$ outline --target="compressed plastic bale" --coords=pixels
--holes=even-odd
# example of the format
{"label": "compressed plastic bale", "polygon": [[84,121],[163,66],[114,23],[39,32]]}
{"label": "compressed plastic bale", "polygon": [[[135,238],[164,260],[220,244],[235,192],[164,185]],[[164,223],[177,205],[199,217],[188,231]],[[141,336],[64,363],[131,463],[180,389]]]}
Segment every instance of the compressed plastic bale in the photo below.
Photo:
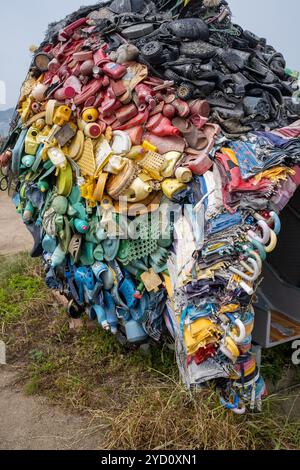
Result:
{"label": "compressed plastic bale", "polygon": [[[298,170],[300,150],[300,107],[295,104],[296,75],[285,69],[284,58],[260,38],[232,23],[230,7],[224,0],[151,4],[157,19],[154,24],[148,11],[150,1],[100,2],[98,6],[84,7],[49,28],[44,41],[36,53],[23,87],[15,118],[16,129],[4,145],[0,159],[1,166],[9,166],[14,177],[23,181],[18,194],[18,210],[25,216],[23,208],[31,207],[29,229],[35,236],[34,254],[43,254],[49,286],[62,290],[74,302],[68,312],[88,312],[115,335],[120,330],[130,342],[164,341],[168,336],[174,337],[181,377],[189,388],[222,377],[221,402],[227,408],[241,415],[245,404],[260,408],[265,386],[251,354],[251,332],[245,337],[249,317],[253,318],[252,297],[259,283],[262,260],[275,246],[280,225],[277,212],[283,207],[281,192],[288,187],[291,198],[300,182],[295,177]],[[119,23],[119,35],[131,43],[134,54],[132,62],[116,61],[123,53],[124,44],[113,34],[116,17],[124,12],[132,18]],[[138,178],[140,187],[148,187],[144,200],[133,205],[128,198]],[[106,275],[95,275],[98,262],[94,257],[105,259]],[[27,151],[35,160],[31,169],[21,163]],[[116,150],[113,139],[117,132],[127,144]],[[47,192],[42,204],[34,206],[40,188]],[[63,196],[68,208],[57,211],[58,195]],[[178,152],[178,159],[167,167],[169,152]],[[55,91],[59,102],[52,97],[51,82],[60,79]],[[180,180],[187,170],[189,174],[185,184]],[[166,223],[168,227],[167,244],[163,236]],[[63,81],[67,79],[72,89],[67,91]],[[21,132],[19,117],[27,127]],[[46,109],[45,116],[40,118],[39,109]],[[160,292],[160,309],[155,303]],[[269,60],[260,60],[263,53]],[[61,272],[67,273],[61,282]],[[115,166],[116,152],[119,164]]]}

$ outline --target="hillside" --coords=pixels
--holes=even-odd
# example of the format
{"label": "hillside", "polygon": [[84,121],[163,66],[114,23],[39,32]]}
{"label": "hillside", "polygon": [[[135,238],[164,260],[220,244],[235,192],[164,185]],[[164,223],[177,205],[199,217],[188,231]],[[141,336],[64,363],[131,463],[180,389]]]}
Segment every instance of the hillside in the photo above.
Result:
{"label": "hillside", "polygon": [[0,136],[6,136],[9,130],[9,126],[13,113],[13,109],[11,108],[9,109],[4,111],[0,111]]}

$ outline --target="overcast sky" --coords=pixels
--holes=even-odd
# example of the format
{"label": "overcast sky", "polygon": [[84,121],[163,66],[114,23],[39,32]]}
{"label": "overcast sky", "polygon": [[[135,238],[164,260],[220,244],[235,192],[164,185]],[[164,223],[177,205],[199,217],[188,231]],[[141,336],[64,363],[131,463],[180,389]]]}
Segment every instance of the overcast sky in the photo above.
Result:
{"label": "overcast sky", "polygon": [[[30,61],[29,47],[33,44],[39,44],[43,38],[48,23],[60,19],[82,5],[97,4],[97,1],[89,0],[5,0],[1,2],[0,22],[0,111],[15,105],[19,93],[19,89],[27,71]],[[285,54],[289,66],[300,70],[300,55],[298,51],[299,37],[297,30],[299,26],[300,8],[300,0],[228,0],[234,15],[234,21],[251,30],[259,35],[267,38],[269,42]],[[6,86],[6,105],[1,105],[3,98],[3,81]]]}

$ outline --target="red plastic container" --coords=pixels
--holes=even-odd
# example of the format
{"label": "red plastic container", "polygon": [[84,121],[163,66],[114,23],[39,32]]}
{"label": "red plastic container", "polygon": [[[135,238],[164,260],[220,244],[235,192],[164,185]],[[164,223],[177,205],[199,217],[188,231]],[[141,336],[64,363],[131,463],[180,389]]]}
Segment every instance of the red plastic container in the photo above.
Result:
{"label": "red plastic container", "polygon": [[126,123],[127,122],[131,119],[137,116],[138,112],[138,111],[135,105],[133,104],[129,104],[125,106],[124,106],[121,108],[116,112],[116,116],[121,125]]}
{"label": "red plastic container", "polygon": [[115,80],[121,79],[127,72],[127,68],[122,65],[117,64],[113,62],[108,62],[110,63],[106,63],[102,68],[103,71],[106,75]]}
{"label": "red plastic container", "polygon": [[180,136],[180,130],[175,127],[174,127],[169,119],[165,117],[161,114],[158,114],[152,117],[151,117],[146,127],[150,131],[154,134],[161,137],[168,136]]}

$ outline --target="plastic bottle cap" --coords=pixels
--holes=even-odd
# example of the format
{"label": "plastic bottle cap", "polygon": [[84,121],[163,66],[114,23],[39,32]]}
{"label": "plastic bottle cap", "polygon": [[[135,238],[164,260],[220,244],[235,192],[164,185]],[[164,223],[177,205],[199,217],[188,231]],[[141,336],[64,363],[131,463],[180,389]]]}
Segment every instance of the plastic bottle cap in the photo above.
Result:
{"label": "plastic bottle cap", "polygon": [[76,93],[75,89],[73,87],[69,86],[67,86],[64,91],[65,93],[65,95],[67,99],[71,99],[75,97]]}
{"label": "plastic bottle cap", "polygon": [[99,126],[97,125],[94,125],[90,126],[89,132],[91,136],[96,137],[100,135],[101,134],[101,130]]}

